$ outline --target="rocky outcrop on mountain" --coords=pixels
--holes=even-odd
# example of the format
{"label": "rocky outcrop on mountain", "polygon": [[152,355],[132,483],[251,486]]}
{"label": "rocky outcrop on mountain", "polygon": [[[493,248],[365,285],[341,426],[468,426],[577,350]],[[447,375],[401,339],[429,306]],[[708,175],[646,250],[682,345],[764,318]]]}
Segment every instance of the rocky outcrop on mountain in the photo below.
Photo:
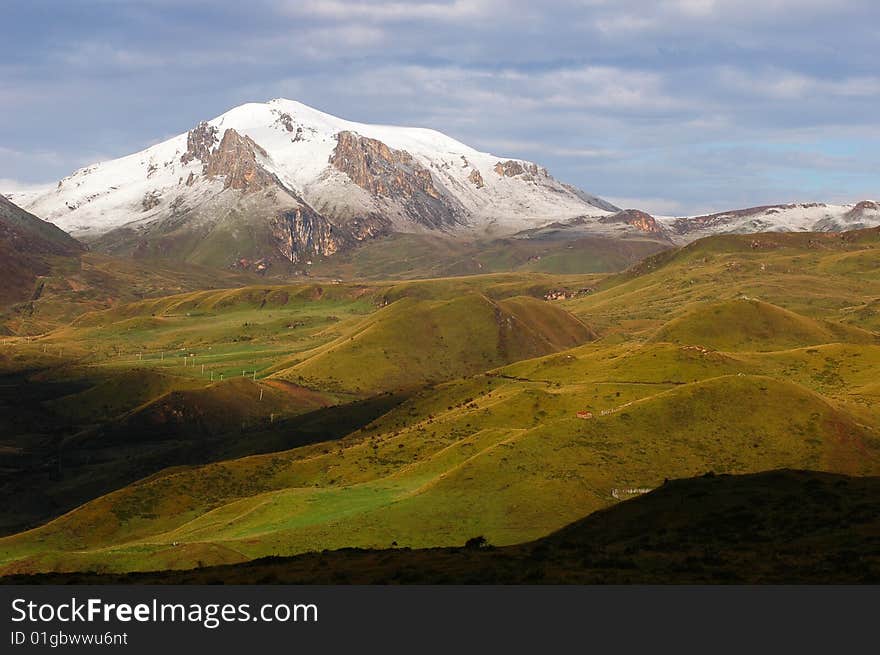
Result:
{"label": "rocky outcrop on mountain", "polygon": [[160,204],[160,198],[159,194],[155,191],[151,191],[146,194],[142,200],[141,204],[143,211],[148,211],[154,208]]}
{"label": "rocky outcrop on mountain", "polygon": [[292,263],[299,263],[311,256],[329,256],[351,244],[351,238],[344,234],[309,207],[305,205],[297,208],[280,212],[271,222],[271,233],[277,247],[282,256]]}
{"label": "rocky outcrop on mountain", "polygon": [[494,167],[494,171],[500,176],[512,177],[523,174],[524,170],[522,166],[518,161],[508,160],[503,162],[498,162]]}
{"label": "rocky outcrop on mountain", "polygon": [[[180,161],[185,164],[197,160],[202,162],[202,175],[209,179],[224,177],[224,189],[232,188],[247,192],[257,191],[277,183],[277,178],[258,163],[257,156],[267,158],[267,152],[249,137],[240,135],[235,129],[229,128],[223,131],[222,138],[218,140],[218,128],[203,122],[187,133],[187,151],[181,156]],[[155,194],[144,198],[143,205],[145,212],[158,204]],[[186,186],[192,186],[195,176],[191,171],[186,181]]]}
{"label": "rocky outcrop on mountain", "polygon": [[281,125],[289,132],[293,132],[295,128],[294,129],[294,124],[293,119],[289,113],[283,112],[279,112],[275,122]]}
{"label": "rocky outcrop on mountain", "polygon": [[185,164],[195,160],[205,161],[218,141],[217,137],[218,129],[216,126],[210,125],[206,122],[202,121],[198,126],[187,133],[187,151],[181,156],[180,161]]}
{"label": "rocky outcrop on mountain", "polygon": [[546,169],[540,167],[533,163],[513,160],[507,160],[505,161],[500,161],[496,163],[493,170],[500,176],[505,177],[515,177],[520,176],[526,180],[532,180],[539,176],[544,177],[550,176]]}
{"label": "rocky outcrop on mountain", "polygon": [[485,187],[485,183],[480,172],[476,169],[472,169],[467,179],[478,189]]}
{"label": "rocky outcrop on mountain", "polygon": [[665,231],[650,214],[636,209],[626,209],[618,212],[610,216],[600,218],[599,222],[605,224],[622,223],[633,227],[643,232],[658,235],[664,235]]}
{"label": "rocky outcrop on mountain", "polygon": [[434,227],[452,226],[457,222],[461,208],[437,186],[430,171],[420,164],[406,151],[393,149],[377,139],[367,138],[350,131],[342,131],[337,136],[337,145],[330,157],[330,164],[347,175],[356,184],[376,197],[393,199],[404,206],[412,220]]}
{"label": "rocky outcrop on mountain", "polygon": [[267,158],[267,153],[249,137],[241,135],[233,129],[226,129],[217,149],[205,156],[202,160],[204,164],[203,173],[209,179],[222,176],[224,180],[224,188],[252,192],[277,184],[277,178],[260,165],[257,160],[257,155]]}

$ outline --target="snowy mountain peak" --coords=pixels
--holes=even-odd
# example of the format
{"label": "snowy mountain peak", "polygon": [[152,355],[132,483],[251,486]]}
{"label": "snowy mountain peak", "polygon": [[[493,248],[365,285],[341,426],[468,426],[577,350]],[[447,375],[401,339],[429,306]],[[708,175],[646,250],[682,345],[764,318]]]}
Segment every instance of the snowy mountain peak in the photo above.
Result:
{"label": "snowy mountain peak", "polygon": [[617,208],[578,189],[560,183],[536,163],[483,153],[433,129],[360,123],[336,117],[293,100],[277,99],[264,103],[245,103],[174,137],[135,154],[85,167],[38,194],[11,196],[28,209],[78,237],[121,252],[160,253],[197,241],[196,253],[180,252],[179,257],[209,260],[271,259],[280,255],[293,262],[314,255],[326,255],[384,233],[434,230],[502,235],[577,217],[602,218]]}
{"label": "snowy mountain peak", "polygon": [[663,217],[657,219],[669,232],[676,242],[685,243],[706,236],[723,233],[750,233],[770,231],[787,232],[835,232],[880,226],[880,204],[870,199],[853,204],[797,203],[761,206],[690,217]]}

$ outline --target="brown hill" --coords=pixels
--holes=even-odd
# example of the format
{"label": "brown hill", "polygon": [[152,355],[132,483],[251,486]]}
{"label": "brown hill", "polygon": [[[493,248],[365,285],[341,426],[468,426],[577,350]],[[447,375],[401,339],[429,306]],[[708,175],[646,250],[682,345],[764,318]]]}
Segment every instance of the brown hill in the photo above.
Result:
{"label": "brown hill", "polygon": [[50,272],[53,260],[78,256],[85,249],[81,244],[57,227],[34,216],[0,195],[0,304],[23,301],[38,296],[41,290],[35,283],[38,278]]}

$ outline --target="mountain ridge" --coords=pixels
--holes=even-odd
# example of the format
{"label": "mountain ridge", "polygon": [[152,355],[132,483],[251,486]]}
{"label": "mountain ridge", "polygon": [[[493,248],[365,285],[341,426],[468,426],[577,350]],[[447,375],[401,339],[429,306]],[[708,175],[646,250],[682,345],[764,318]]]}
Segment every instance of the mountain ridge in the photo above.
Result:
{"label": "mountain ridge", "polygon": [[507,158],[479,151],[434,129],[361,123],[339,118],[292,100],[278,98],[265,103],[245,103],[191,129],[131,155],[90,165],[60,180],[53,188],[6,194],[25,209],[53,223],[98,251],[115,255],[178,260],[199,265],[264,272],[274,268],[282,273],[307,270],[312,261],[351,251],[372,240],[394,234],[432,234],[464,239],[533,239],[570,240],[585,237],[650,240],[666,245],[681,245],[713,234],[771,232],[837,232],[880,225],[880,204],[872,200],[839,205],[814,202],[766,205],[693,216],[653,216],[636,208],[624,209],[551,176],[547,169],[531,161]]}
{"label": "mountain ridge", "polygon": [[[609,203],[555,180],[545,169],[532,162],[485,154],[431,129],[364,124],[343,120],[290,100],[278,99],[269,102],[243,104],[186,132],[128,156],[88,166],[59,181],[54,189],[9,196],[77,237],[116,254],[162,253],[168,249],[166,241],[174,241],[180,258],[199,264],[259,262],[266,268],[274,263],[302,264],[313,257],[326,257],[375,237],[396,232],[460,232],[505,235],[556,220],[584,216],[603,217],[613,208]],[[189,240],[199,242],[181,250],[181,244]]]}

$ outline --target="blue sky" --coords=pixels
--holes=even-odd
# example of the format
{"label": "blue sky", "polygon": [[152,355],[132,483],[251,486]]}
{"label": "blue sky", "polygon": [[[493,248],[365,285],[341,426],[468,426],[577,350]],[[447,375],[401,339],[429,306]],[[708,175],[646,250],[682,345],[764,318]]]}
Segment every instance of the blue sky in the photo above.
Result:
{"label": "blue sky", "polygon": [[53,181],[88,163],[130,153],[178,133],[243,102],[288,97],[352,120],[430,126],[483,150],[538,161],[559,178],[622,204],[662,214],[679,214],[786,201],[852,201],[880,196],[880,8],[876,0],[597,0],[529,2],[494,0],[408,2],[159,0],[3,0],[4,30],[0,53],[0,190]]}

